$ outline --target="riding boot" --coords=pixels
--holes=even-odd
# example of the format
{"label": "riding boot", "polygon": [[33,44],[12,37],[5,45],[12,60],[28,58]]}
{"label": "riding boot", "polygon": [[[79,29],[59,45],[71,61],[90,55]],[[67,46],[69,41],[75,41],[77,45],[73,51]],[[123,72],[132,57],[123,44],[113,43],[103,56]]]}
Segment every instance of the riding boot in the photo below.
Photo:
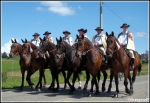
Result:
{"label": "riding boot", "polygon": [[105,60],[105,64],[108,64],[108,59],[107,55],[104,55]]}
{"label": "riding boot", "polygon": [[131,68],[134,69],[134,58],[131,58]]}

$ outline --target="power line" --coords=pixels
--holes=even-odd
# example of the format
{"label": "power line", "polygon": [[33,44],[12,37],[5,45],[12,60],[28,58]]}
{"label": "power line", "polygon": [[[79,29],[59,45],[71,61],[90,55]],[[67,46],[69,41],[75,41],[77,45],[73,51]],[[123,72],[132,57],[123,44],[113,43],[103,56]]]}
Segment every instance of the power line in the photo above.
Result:
{"label": "power line", "polygon": [[[104,5],[111,11],[119,18],[123,21],[126,22],[125,20],[124,20],[118,15],[110,8],[103,2]],[[138,32],[140,32],[138,30],[131,26],[132,28]]]}

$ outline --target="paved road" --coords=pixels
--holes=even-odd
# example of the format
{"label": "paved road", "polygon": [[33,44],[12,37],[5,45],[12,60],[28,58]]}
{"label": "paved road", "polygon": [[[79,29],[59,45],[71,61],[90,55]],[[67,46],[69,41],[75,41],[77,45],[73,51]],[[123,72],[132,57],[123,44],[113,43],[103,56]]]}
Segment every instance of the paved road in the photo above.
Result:
{"label": "paved road", "polygon": [[[115,84],[113,80],[112,87],[112,93],[102,92],[98,95],[93,94],[92,97],[87,97],[87,95],[90,88],[90,84],[91,84],[89,81],[88,90],[88,91],[85,91],[77,89],[76,90],[74,93],[75,94],[70,95],[68,94],[69,90],[69,88],[65,89],[67,90],[61,89],[63,88],[63,84],[60,85],[61,88],[58,93],[51,93],[53,92],[47,89],[48,85],[45,89],[44,87],[41,92],[33,91],[28,87],[25,87],[24,91],[21,91],[17,89],[14,89],[2,90],[2,101],[51,101],[55,102],[72,101],[108,101],[136,101],[134,100],[143,101],[149,101],[149,95],[148,80],[148,76],[139,76],[141,77],[137,77],[135,82],[134,85],[134,94],[130,96],[126,94],[124,90],[125,90],[123,83],[123,81],[120,81],[119,84],[119,91],[120,89],[119,97],[117,98],[112,98],[113,95],[115,90]],[[106,84],[106,88],[108,88],[109,80],[107,80]],[[78,81],[75,86],[78,87]],[[82,87],[84,83],[85,82],[82,82]],[[100,83],[100,87],[102,82],[102,80]]]}

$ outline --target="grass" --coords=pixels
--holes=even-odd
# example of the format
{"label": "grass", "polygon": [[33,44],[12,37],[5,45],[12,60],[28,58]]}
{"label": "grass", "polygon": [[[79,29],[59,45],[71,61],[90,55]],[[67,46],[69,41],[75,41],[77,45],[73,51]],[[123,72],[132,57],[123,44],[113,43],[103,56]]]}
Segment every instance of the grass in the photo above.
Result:
{"label": "grass", "polygon": [[[7,59],[2,59],[2,89],[6,88],[10,88],[19,87],[21,84],[21,73],[19,63],[19,58],[17,57],[13,58]],[[142,65],[142,70],[140,74],[140,76],[143,75],[148,75],[148,65],[149,64],[145,63],[143,64]],[[45,73],[46,77],[47,85],[51,85],[50,84],[52,80],[51,74],[49,70],[46,70]],[[38,81],[39,77],[39,73],[38,71],[32,75],[31,78],[32,82],[36,85]],[[85,79],[86,75],[85,73],[84,70],[80,76],[81,81],[85,81],[86,77]],[[59,76],[59,82],[62,83],[64,82],[64,79],[61,73]],[[26,76],[25,74],[24,86],[28,86],[28,85],[26,81]],[[108,76],[107,78],[109,79],[109,76],[110,72],[111,71],[107,70]],[[71,75],[70,82],[72,82],[72,77]],[[13,65],[13,67],[12,66],[12,61],[14,62]],[[103,76],[102,75],[101,80],[103,80]],[[13,73],[12,71],[12,67],[13,69]],[[76,81],[78,81],[77,79]],[[43,83],[43,80],[42,81]]]}

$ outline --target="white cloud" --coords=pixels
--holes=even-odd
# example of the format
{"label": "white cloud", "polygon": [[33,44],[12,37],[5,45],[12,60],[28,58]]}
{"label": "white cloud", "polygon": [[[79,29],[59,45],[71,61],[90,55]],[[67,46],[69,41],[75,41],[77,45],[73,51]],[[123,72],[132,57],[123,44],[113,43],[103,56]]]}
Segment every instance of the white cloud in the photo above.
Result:
{"label": "white cloud", "polygon": [[40,7],[37,7],[36,10],[41,11],[44,9]]}
{"label": "white cloud", "polygon": [[138,32],[133,35],[137,37],[142,37],[146,36],[146,33],[144,32]]}
{"label": "white cloud", "polygon": [[74,15],[75,13],[75,12],[72,8],[67,6],[67,4],[61,1],[41,1],[41,4],[47,6],[48,6],[48,11],[55,13],[57,13],[62,16],[70,15]]}
{"label": "white cloud", "polygon": [[81,6],[78,6],[78,9],[82,10]]}
{"label": "white cloud", "polygon": [[[1,53],[6,52],[7,54],[7,56],[10,52],[10,50],[12,43],[12,41],[10,39],[10,41],[4,44],[1,48]],[[20,41],[16,39],[18,43]],[[13,40],[15,39],[13,38],[11,39]]]}

